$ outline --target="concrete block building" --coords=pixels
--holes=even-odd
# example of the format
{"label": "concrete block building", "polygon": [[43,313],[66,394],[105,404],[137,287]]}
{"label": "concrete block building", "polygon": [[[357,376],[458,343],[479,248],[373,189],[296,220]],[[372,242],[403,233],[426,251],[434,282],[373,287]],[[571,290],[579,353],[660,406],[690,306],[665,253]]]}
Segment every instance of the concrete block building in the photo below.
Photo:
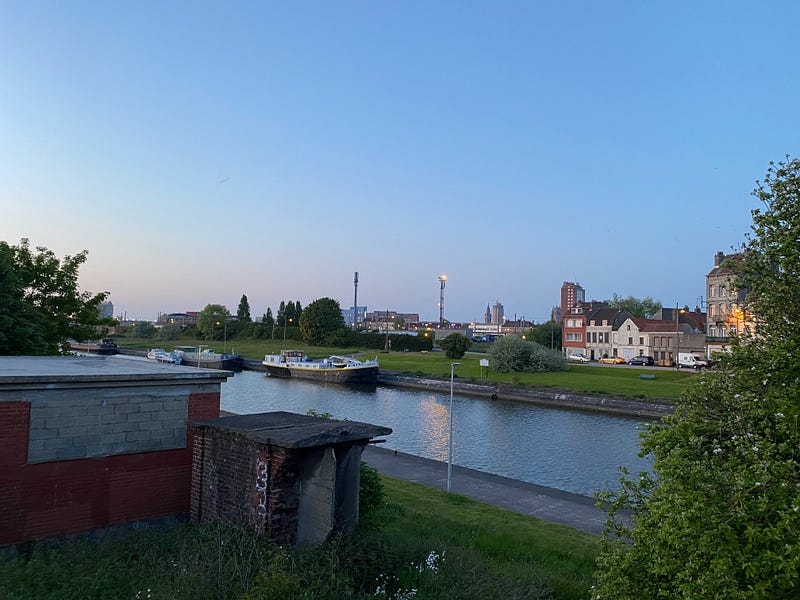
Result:
{"label": "concrete block building", "polygon": [[187,420],[219,417],[220,386],[231,372],[159,364],[116,357],[0,357],[0,546],[154,519],[188,514],[191,483],[192,442]]}

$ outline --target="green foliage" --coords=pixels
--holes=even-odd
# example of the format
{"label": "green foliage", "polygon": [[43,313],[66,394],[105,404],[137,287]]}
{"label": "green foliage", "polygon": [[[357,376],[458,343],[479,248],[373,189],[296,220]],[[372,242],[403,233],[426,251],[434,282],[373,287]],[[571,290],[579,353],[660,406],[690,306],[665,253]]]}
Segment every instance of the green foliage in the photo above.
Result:
{"label": "green foliage", "polygon": [[159,340],[167,341],[171,341],[179,339],[181,335],[182,331],[180,325],[174,324],[167,324],[158,329],[157,336]]}
{"label": "green foliage", "polygon": [[[765,209],[752,211],[754,223],[741,259],[730,263],[737,276],[736,287],[745,295],[743,306],[754,315],[755,329],[732,345],[731,352],[722,356],[719,368],[701,376],[685,394],[675,414],[663,424],[651,426],[642,439],[642,453],[652,453],[654,477],[643,473],[634,478],[623,474],[619,490],[608,491],[599,498],[610,514],[598,564],[595,598],[723,598],[727,599],[794,598],[800,596],[800,517],[800,437],[796,426],[800,410],[800,375],[796,367],[800,341],[796,328],[800,312],[800,162],[794,160],[771,166],[764,182],[759,183],[754,194],[765,202]],[[632,511],[632,526],[620,518],[621,511]]]}
{"label": "green foliage", "polygon": [[299,329],[302,340],[311,345],[325,345],[341,330],[345,330],[345,324],[338,301],[328,297],[322,297],[309,304],[300,316]]}
{"label": "green foliage", "polygon": [[649,297],[643,299],[639,299],[632,296],[624,298],[615,293],[612,298],[606,301],[611,307],[628,310],[633,316],[641,318],[646,318],[650,315],[654,314],[662,308],[662,303]]}
{"label": "green foliage", "polygon": [[410,598],[432,600],[584,599],[597,542],[593,536],[479,503],[457,495],[381,477],[388,501],[367,512],[357,531],[349,537],[335,537],[324,544],[303,549],[276,545],[241,525],[223,523],[203,525],[185,524],[160,532],[138,530],[121,539],[112,539],[96,544],[88,541],[66,542],[56,549],[45,543],[33,544],[28,556],[16,558],[0,552],[0,597],[8,600],[95,598],[165,598],[181,600],[236,598],[247,600]]}
{"label": "green foliage", "polygon": [[490,350],[490,355],[493,359],[491,365],[493,369],[502,373],[515,372],[522,372],[541,373],[551,371],[564,371],[569,368],[561,352],[552,350],[534,342],[526,342],[517,336],[507,335],[495,341]]}
{"label": "green foliage", "polygon": [[152,338],[156,336],[156,329],[154,325],[147,321],[140,321],[129,327],[126,334],[132,337],[147,338]]}
{"label": "green foliage", "polygon": [[203,336],[205,340],[216,339],[223,339],[225,324],[231,316],[227,308],[219,304],[209,304],[199,313],[196,326],[199,335]]}
{"label": "green foliage", "polygon": [[535,342],[545,347],[560,351],[562,348],[562,325],[551,320],[545,323],[539,324],[525,334],[526,340]]}
{"label": "green foliage", "polygon": [[240,300],[237,310],[237,323],[248,323],[252,321],[250,313],[250,307],[249,302],[246,295],[243,294]]}
{"label": "green foliage", "polygon": [[112,319],[99,317],[99,305],[108,297],[107,293],[78,292],[78,270],[88,257],[86,250],[73,256],[67,255],[61,261],[47,248],[39,247],[32,251],[26,238],[17,247],[0,240],[0,355],[38,355],[59,354],[69,338],[81,340],[94,339],[105,334],[106,327],[117,323]]}
{"label": "green foliage", "polygon": [[462,334],[458,333],[452,333],[439,342],[439,346],[444,350],[447,357],[453,359],[458,359],[463,357],[468,349],[472,346],[472,342]]}
{"label": "green foliage", "polygon": [[369,512],[376,510],[385,502],[385,495],[383,483],[378,471],[363,461],[360,464],[359,510],[359,512],[362,516]]}

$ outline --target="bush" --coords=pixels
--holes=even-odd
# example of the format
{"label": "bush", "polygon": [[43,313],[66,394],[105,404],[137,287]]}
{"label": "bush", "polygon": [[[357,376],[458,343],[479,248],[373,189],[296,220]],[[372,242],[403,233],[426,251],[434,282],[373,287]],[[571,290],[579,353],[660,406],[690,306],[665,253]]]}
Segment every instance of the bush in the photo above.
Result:
{"label": "bush", "polygon": [[447,357],[453,359],[458,359],[463,357],[468,349],[472,346],[472,342],[463,335],[458,333],[452,333],[445,337],[438,345],[443,349],[444,349]]}
{"label": "bush", "polygon": [[369,512],[380,507],[385,502],[385,494],[383,484],[378,471],[374,468],[362,461],[360,465],[359,511],[362,514]]}
{"label": "bush", "polygon": [[493,368],[500,372],[539,372],[562,371],[567,370],[566,360],[560,352],[552,350],[534,342],[527,342],[516,336],[506,336],[494,342],[490,351],[493,361]]}

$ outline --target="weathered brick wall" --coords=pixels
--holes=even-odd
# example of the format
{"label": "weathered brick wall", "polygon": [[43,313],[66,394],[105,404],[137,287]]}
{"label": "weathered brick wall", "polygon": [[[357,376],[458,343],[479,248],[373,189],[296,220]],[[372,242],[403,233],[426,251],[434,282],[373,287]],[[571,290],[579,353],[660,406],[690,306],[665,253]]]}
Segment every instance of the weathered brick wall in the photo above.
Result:
{"label": "weathered brick wall", "polygon": [[296,537],[299,500],[299,476],[301,455],[279,447],[258,445],[237,434],[199,426],[194,431],[191,512],[191,519],[196,522],[210,522],[233,519],[249,524],[257,531],[275,540],[293,543]]}
{"label": "weathered brick wall", "polygon": [[[0,545],[67,534],[154,518],[187,513],[189,509],[192,449],[187,444],[187,417],[217,417],[219,413],[219,392],[190,393],[186,390],[183,395],[181,416],[171,401],[160,395],[134,398],[132,405],[138,407],[138,411],[111,410],[108,415],[126,417],[115,422],[125,427],[125,444],[115,447],[112,439],[114,423],[103,423],[103,414],[79,424],[78,416],[89,416],[91,406],[98,404],[98,398],[89,393],[83,401],[73,400],[70,407],[79,412],[85,406],[87,415],[71,415],[66,411],[54,411],[51,416],[35,415],[38,409],[55,408],[46,396],[0,401]],[[60,439],[49,435],[32,440],[31,433],[60,431],[72,443],[68,447],[81,449],[80,458],[68,461],[54,444],[30,445],[34,441]],[[171,435],[159,439],[158,449],[152,443],[160,434],[148,436],[154,451],[142,452],[144,439],[127,439],[127,433],[168,431]],[[177,438],[177,428],[184,445],[170,449],[162,449],[166,438],[172,445]],[[140,427],[144,423],[159,423],[159,428]],[[160,403],[160,410],[140,410],[152,408],[151,402]],[[148,418],[128,419],[133,414],[148,415]],[[108,449],[108,455],[100,454],[104,443]],[[105,407],[125,405],[107,402]],[[32,447],[34,461],[28,456]]]}

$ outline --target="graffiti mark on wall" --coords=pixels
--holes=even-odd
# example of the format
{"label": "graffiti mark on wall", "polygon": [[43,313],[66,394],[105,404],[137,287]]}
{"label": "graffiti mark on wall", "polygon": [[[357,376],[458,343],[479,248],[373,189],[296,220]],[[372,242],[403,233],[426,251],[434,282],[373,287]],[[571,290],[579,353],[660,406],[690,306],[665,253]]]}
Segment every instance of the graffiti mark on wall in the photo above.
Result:
{"label": "graffiti mark on wall", "polygon": [[269,473],[268,462],[262,454],[259,454],[256,461],[255,500],[256,504],[255,509],[257,515],[261,518],[266,517],[267,513],[268,491]]}

